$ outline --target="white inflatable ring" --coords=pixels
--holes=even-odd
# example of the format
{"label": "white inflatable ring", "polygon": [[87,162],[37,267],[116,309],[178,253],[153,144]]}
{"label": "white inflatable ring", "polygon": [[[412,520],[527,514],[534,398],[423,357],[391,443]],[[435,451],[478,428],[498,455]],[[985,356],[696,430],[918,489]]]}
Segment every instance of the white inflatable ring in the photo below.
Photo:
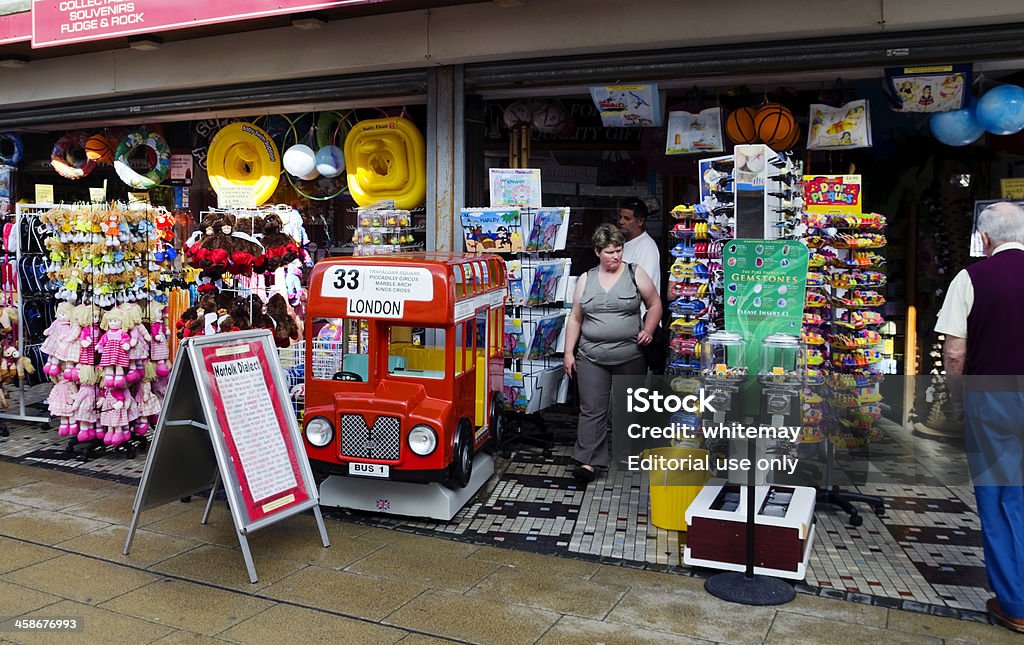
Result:
{"label": "white inflatable ring", "polygon": [[383,200],[394,200],[397,208],[413,209],[423,205],[426,195],[426,160],[424,139],[414,124],[407,119],[398,117],[359,121],[346,136],[344,151],[347,167],[348,187],[353,198],[359,206],[364,207]]}
{"label": "white inflatable ring", "polygon": [[[56,172],[67,179],[76,180],[81,179],[91,173],[97,165],[87,157],[85,150],[85,143],[90,136],[80,131],[66,135],[57,140],[51,152],[51,164]],[[78,149],[80,157],[76,158],[71,154]]]}
{"label": "white inflatable ring", "polygon": [[[116,173],[125,184],[138,189],[148,189],[161,183],[168,176],[170,169],[170,150],[165,140],[158,134],[145,128],[141,128],[130,132],[121,139],[114,154],[114,165]],[[132,169],[130,165],[130,157],[138,146],[149,146],[156,154],[156,162],[153,168],[145,174],[141,174]]]}
{"label": "white inflatable ring", "polygon": [[255,191],[255,201],[258,206],[269,200],[276,190],[281,172],[281,159],[278,149],[271,136],[253,123],[239,122],[230,124],[219,130],[210,144],[207,159],[207,168],[210,182],[216,193],[229,186],[253,186]]}

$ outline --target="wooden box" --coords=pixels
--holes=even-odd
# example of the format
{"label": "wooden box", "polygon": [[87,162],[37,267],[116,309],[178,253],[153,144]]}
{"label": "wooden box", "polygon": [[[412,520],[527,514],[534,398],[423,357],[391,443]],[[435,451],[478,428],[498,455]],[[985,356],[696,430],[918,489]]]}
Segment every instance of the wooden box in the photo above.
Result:
{"label": "wooden box", "polygon": [[[755,573],[797,580],[804,579],[814,537],[815,526],[814,515],[816,492],[813,488],[776,485],[755,486],[755,502],[756,506],[754,552]],[[735,485],[716,479],[707,484],[687,510],[685,515],[689,530],[683,560],[686,565],[744,572],[746,563],[746,549],[747,487]]]}

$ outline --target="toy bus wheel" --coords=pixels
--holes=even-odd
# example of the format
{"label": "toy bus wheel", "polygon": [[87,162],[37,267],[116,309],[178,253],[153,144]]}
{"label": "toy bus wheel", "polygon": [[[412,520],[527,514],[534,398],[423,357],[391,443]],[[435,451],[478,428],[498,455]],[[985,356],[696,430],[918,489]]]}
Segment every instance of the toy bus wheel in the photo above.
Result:
{"label": "toy bus wheel", "polygon": [[472,435],[464,418],[459,424],[459,428],[456,438],[456,444],[453,453],[453,460],[449,472],[449,476],[445,483],[447,487],[454,489],[467,487],[472,475],[473,456]]}
{"label": "toy bus wheel", "polygon": [[490,440],[487,446],[488,453],[494,454],[501,451],[504,439],[505,426],[505,421],[503,405],[500,396],[497,395],[492,398],[489,420],[489,426]]}

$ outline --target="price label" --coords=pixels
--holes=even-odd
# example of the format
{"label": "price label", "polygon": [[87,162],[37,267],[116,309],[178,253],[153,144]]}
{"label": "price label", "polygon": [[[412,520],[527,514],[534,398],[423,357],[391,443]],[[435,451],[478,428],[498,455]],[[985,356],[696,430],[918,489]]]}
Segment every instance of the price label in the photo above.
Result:
{"label": "price label", "polygon": [[38,204],[54,204],[54,186],[47,184],[35,184],[35,202]]}

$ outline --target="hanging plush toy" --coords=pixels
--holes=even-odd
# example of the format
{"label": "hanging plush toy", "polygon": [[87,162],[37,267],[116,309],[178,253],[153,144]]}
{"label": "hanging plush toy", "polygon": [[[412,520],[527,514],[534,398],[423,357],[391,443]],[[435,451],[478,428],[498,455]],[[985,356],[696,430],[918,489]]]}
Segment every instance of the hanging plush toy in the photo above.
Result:
{"label": "hanging plush toy", "polygon": [[124,313],[123,327],[129,331],[131,347],[128,352],[128,357],[131,363],[131,368],[126,373],[125,378],[127,383],[131,384],[137,382],[142,376],[142,363],[149,358],[150,350],[151,335],[142,320],[143,316],[141,307],[134,303],[128,303],[120,307]]}
{"label": "hanging plush toy", "polygon": [[131,348],[129,332],[123,329],[124,313],[120,308],[115,307],[103,314],[100,325],[104,332],[96,346],[101,355],[99,366],[104,367],[103,388],[124,388],[126,384],[124,369],[129,366],[128,352]]}
{"label": "hanging plush toy", "polygon": [[71,318],[73,325],[80,329],[78,339],[79,352],[77,357],[78,371],[81,372],[82,366],[96,366],[96,347],[100,334],[99,317],[101,312],[100,308],[85,304],[74,307]]}
{"label": "hanging plush toy", "polygon": [[54,377],[61,372],[61,362],[77,363],[78,359],[77,348],[78,335],[81,331],[71,323],[71,317],[75,306],[67,302],[63,302],[57,305],[54,322],[44,331],[45,338],[39,349],[49,356],[48,361],[43,368],[43,373],[50,377]]}
{"label": "hanging plush toy", "polygon": [[129,425],[129,400],[130,395],[126,389],[105,389],[101,400],[100,417],[99,422],[102,427],[104,445],[118,445],[130,438]]}
{"label": "hanging plush toy", "polygon": [[149,331],[150,337],[150,358],[155,364],[155,375],[161,378],[170,374],[168,339],[168,330],[165,323],[166,307],[162,302],[150,301],[147,307],[147,319],[150,325]]}
{"label": "hanging plush toy", "polygon": [[162,400],[153,392],[152,385],[156,375],[147,369],[146,373],[139,387],[136,399],[138,404],[136,409],[138,416],[134,426],[135,433],[140,435],[145,434],[154,423],[162,408]]}
{"label": "hanging plush toy", "polygon": [[268,213],[264,218],[261,242],[264,248],[264,270],[270,272],[288,264],[298,258],[299,247],[291,236],[283,232],[283,224],[281,218],[276,213]]}
{"label": "hanging plush toy", "polygon": [[287,302],[282,294],[276,293],[266,303],[266,314],[274,323],[273,332],[276,345],[281,348],[289,347],[292,341],[298,340],[300,335],[299,327],[288,310]]}
{"label": "hanging plush toy", "polygon": [[12,344],[4,350],[2,359],[0,359],[0,376],[4,381],[9,382],[16,377],[19,382],[24,381],[28,374],[34,374],[36,370],[28,357],[22,355]]}
{"label": "hanging plush toy", "polygon": [[74,413],[74,404],[78,391],[76,384],[70,381],[58,377],[56,383],[51,390],[48,396],[49,411],[52,416],[59,417],[60,421],[58,430],[60,437],[78,433],[78,427],[72,423],[72,417]]}
{"label": "hanging plush toy", "polygon": [[96,438],[95,426],[99,420],[99,413],[97,406],[99,390],[97,384],[99,373],[91,366],[79,366],[78,372],[80,384],[72,405],[72,424],[77,424],[78,429],[77,440],[85,442]]}

